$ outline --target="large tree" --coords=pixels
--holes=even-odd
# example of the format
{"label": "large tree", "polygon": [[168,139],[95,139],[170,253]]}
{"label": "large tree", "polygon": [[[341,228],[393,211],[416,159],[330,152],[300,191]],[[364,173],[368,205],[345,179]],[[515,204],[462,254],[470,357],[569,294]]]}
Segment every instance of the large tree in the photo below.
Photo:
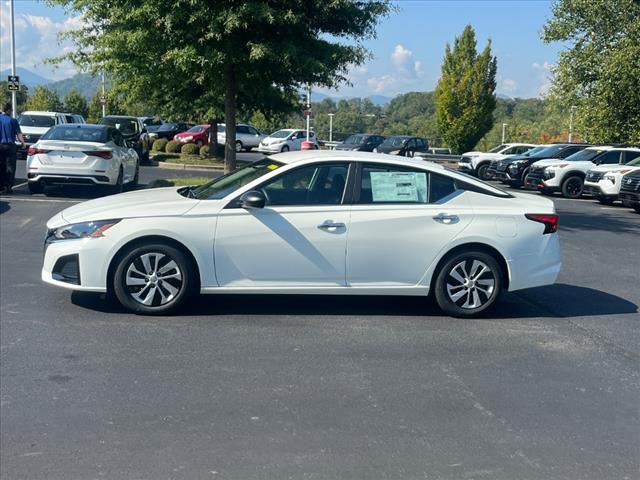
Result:
{"label": "large tree", "polygon": [[577,106],[575,123],[579,132],[590,142],[640,142],[640,2],[632,0],[557,0],[553,7],[553,18],[545,25],[542,36],[546,42],[560,41],[568,43],[570,47],[560,53],[554,73],[551,95],[568,112],[572,105]]}
{"label": "large tree", "polygon": [[491,44],[489,40],[481,54],[477,54],[475,32],[469,24],[460,36],[455,38],[453,49],[448,43],[446,46],[441,75],[435,93],[437,125],[446,145],[459,154],[474,147],[477,143],[493,126],[493,113],[496,103],[495,93],[497,62],[491,53]]}
{"label": "large tree", "polygon": [[227,127],[225,161],[226,170],[235,168],[235,128],[237,108],[267,113],[290,109],[300,87],[308,83],[332,87],[346,80],[348,66],[361,64],[368,56],[360,40],[374,35],[378,20],[390,11],[388,0],[359,1],[339,0],[160,0],[48,0],[84,14],[85,26],[69,34],[79,48],[65,57],[94,71],[104,69],[113,75],[115,87],[176,115],[219,116],[223,110]]}
{"label": "large tree", "polygon": [[48,111],[62,111],[62,104],[58,95],[56,92],[44,86],[37,86],[29,96],[25,105],[25,110]]}

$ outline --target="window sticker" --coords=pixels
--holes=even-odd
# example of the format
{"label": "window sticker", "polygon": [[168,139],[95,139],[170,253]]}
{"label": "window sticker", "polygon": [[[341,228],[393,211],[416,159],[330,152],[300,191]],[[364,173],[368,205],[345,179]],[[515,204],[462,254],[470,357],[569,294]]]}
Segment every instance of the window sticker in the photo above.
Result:
{"label": "window sticker", "polygon": [[274,164],[271,164],[267,165],[267,167],[269,170],[274,170],[280,167],[279,166],[279,165]]}
{"label": "window sticker", "polygon": [[373,202],[407,202],[426,203],[427,195],[427,187],[426,172],[370,172],[372,195]]}

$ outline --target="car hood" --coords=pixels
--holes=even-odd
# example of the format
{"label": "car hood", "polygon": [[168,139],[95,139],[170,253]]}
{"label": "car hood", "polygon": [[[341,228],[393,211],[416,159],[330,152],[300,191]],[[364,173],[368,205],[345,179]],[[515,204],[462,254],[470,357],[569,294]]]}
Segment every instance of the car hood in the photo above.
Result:
{"label": "car hood", "polygon": [[602,172],[613,172],[623,170],[627,170],[636,168],[640,168],[640,166],[636,165],[637,166],[631,165],[627,165],[621,164],[623,165],[603,165],[597,166],[591,169],[591,171]]}
{"label": "car hood", "polygon": [[[535,164],[536,168],[542,168],[550,166],[556,166],[561,164],[572,163],[562,159],[548,159],[544,160],[536,161]],[[581,163],[585,163],[583,162],[572,162],[576,164]]]}
{"label": "car hood", "polygon": [[[177,192],[181,187],[168,187],[166,188],[148,189],[109,196],[87,201],[73,206],[62,211],[59,220],[64,223],[76,223],[88,221],[142,217],[167,216],[182,216],[201,201],[184,197]],[[52,225],[48,228],[54,228],[59,225]],[[50,219],[51,223],[56,217]]]}

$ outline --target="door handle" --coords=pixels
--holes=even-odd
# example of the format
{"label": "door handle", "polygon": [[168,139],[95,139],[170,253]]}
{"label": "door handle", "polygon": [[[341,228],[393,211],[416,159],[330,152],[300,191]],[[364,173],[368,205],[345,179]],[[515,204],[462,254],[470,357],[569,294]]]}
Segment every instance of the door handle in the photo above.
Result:
{"label": "door handle", "polygon": [[439,213],[439,214],[433,217],[432,218],[436,221],[443,224],[454,224],[458,222],[460,218],[456,215],[451,215],[444,213]]}
{"label": "door handle", "polygon": [[328,220],[326,221],[316,227],[323,230],[328,230],[342,228],[346,228],[346,224],[339,222],[335,222]]}

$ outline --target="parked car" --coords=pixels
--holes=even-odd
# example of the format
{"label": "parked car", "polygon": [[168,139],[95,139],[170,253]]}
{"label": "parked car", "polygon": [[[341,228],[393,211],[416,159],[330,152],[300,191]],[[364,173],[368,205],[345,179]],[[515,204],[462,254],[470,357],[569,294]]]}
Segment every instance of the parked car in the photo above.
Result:
{"label": "parked car", "polygon": [[541,160],[531,167],[530,171],[525,180],[525,188],[533,190],[537,190],[545,195],[560,191],[565,198],[578,198],[582,195],[585,177],[588,171],[599,165],[619,165],[624,158],[625,148],[604,145],[588,147],[564,159],[557,159]]}
{"label": "parked car", "polygon": [[557,233],[558,217],[550,200],[525,194],[512,194],[431,162],[360,152],[308,151],[273,155],[197,187],[174,187],[137,191],[105,199],[95,199],[66,209],[48,221],[42,278],[45,282],[74,290],[106,292],[110,287],[123,307],[140,314],[165,314],[187,304],[192,293],[301,293],[373,295],[432,295],[446,313],[463,317],[477,315],[493,305],[501,293],[554,283],[560,269],[560,251]]}
{"label": "parked car", "polygon": [[[240,152],[244,150],[249,151],[253,148],[259,147],[261,141],[262,141],[268,136],[252,126],[245,124],[238,124],[236,127],[236,134],[235,139],[236,151]],[[226,142],[226,128],[225,124],[218,124],[217,135],[218,143],[223,144]]]}
{"label": "parked car", "polygon": [[622,177],[619,197],[625,207],[626,206],[635,209],[635,211],[640,213],[640,170],[635,170]]}
{"label": "parked car", "polygon": [[429,148],[427,139],[419,137],[405,136],[393,136],[386,139],[372,150],[377,153],[384,153],[401,156],[412,157],[417,153],[427,153]]}
{"label": "parked car", "polygon": [[110,115],[102,118],[99,123],[103,125],[109,125],[115,127],[123,136],[127,146],[131,147],[136,151],[141,163],[145,163],[149,161],[150,141],[146,128],[140,118],[131,116],[126,116]]}
{"label": "parked car", "polygon": [[345,139],[342,143],[337,144],[333,149],[340,151],[365,151],[370,152],[381,144],[386,138],[380,135],[364,134],[353,134]]}
{"label": "parked car", "polygon": [[25,148],[18,148],[17,154],[18,158],[26,158],[28,148],[35,143],[52,127],[56,125],[61,125],[67,123],[67,119],[64,113],[45,111],[26,111],[17,116],[17,120],[24,136]]}
{"label": "parked car", "polygon": [[210,125],[206,124],[201,125],[196,125],[185,131],[174,135],[173,140],[184,144],[189,143],[193,143],[200,147],[209,144],[209,137]]}
{"label": "parked car", "polygon": [[168,140],[173,140],[174,136],[180,133],[185,132],[190,129],[187,124],[182,122],[178,123],[165,123],[161,125],[156,129],[154,133],[149,134],[153,140],[157,139],[164,138]]}
{"label": "parked car", "polygon": [[158,117],[146,116],[138,117],[138,118],[150,134],[155,132],[166,122],[162,118]]}
{"label": "parked car", "polygon": [[464,153],[458,163],[459,169],[467,173],[474,175],[483,180],[489,180],[488,172],[491,162],[501,160],[511,155],[520,155],[537,146],[536,145],[523,143],[505,143],[494,148],[486,152],[473,151]]}
{"label": "parked car", "polygon": [[624,175],[635,170],[640,169],[640,149],[636,148],[629,148],[624,151],[621,160],[624,164],[614,165],[601,165],[592,169],[587,172],[585,179],[583,192],[587,194],[592,195],[601,203],[606,204],[610,204],[617,200],[619,195],[622,179]]}
{"label": "parked car", "polygon": [[44,192],[45,186],[56,184],[77,184],[110,186],[115,193],[121,192],[125,184],[136,186],[139,176],[139,159],[135,150],[127,146],[121,133],[115,127],[104,125],[69,124],[54,126],[42,136],[38,142],[29,148],[26,167],[27,172],[28,188],[31,194]]}
{"label": "parked car", "polygon": [[[296,129],[281,129],[271,134],[262,140],[259,145],[258,151],[262,153],[275,153],[301,150],[302,142],[306,141],[307,135],[306,130]],[[313,142],[315,150],[319,148],[315,132],[309,132],[309,141]]]}
{"label": "parked car", "polygon": [[499,161],[492,162],[488,170],[487,175],[490,179],[499,180],[513,187],[520,187],[524,185],[524,179],[527,176],[532,165],[541,160],[557,158],[565,158],[585,148],[590,145],[584,144],[553,144],[535,147],[521,155],[514,155]]}

